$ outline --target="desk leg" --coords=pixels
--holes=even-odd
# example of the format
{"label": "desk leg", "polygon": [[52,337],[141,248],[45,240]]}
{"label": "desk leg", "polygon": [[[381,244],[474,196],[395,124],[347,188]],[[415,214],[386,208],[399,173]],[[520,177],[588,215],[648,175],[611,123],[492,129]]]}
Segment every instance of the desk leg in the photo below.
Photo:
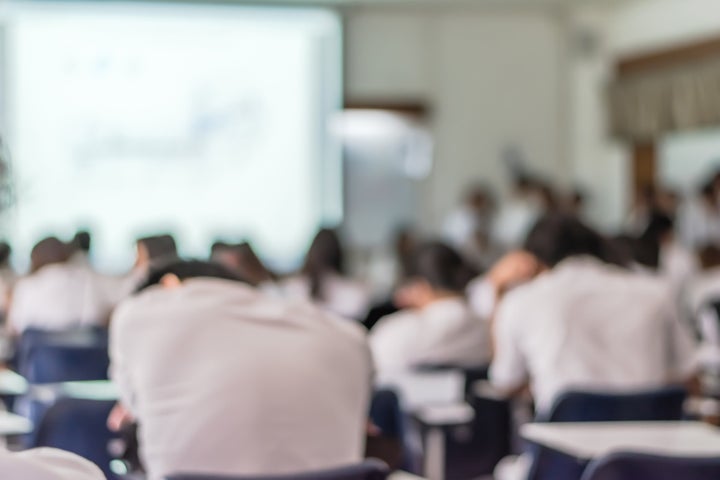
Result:
{"label": "desk leg", "polygon": [[425,456],[424,475],[430,480],[444,480],[445,476],[445,436],[442,428],[432,427],[428,429],[425,445]]}

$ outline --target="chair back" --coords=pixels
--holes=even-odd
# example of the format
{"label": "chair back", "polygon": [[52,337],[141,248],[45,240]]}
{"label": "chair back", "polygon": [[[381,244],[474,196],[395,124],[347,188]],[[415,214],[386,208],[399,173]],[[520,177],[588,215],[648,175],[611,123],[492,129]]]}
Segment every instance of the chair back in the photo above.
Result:
{"label": "chair back", "polygon": [[[569,391],[561,395],[556,401],[546,422],[596,422],[619,421],[672,421],[681,420],[683,416],[683,406],[686,396],[686,390],[680,387],[669,387],[655,390],[624,393],[608,393]],[[541,416],[538,420],[543,421]]]}
{"label": "chair back", "polygon": [[110,464],[113,459],[108,449],[110,441],[118,437],[107,428],[107,418],[115,403],[114,401],[65,398],[61,398],[46,410],[38,426],[34,441],[34,447],[49,447],[61,449],[74,453],[91,461],[101,468],[108,479],[116,479],[110,468]]}
{"label": "chair back", "polygon": [[[569,391],[559,397],[547,417],[539,417],[537,421],[560,422],[607,422],[630,421],[674,421],[681,420],[683,415],[683,404],[686,397],[686,390],[678,387],[669,387],[661,389],[624,393],[608,393]],[[533,457],[529,480],[579,480],[586,466],[586,463],[545,447],[532,446],[531,452]]]}
{"label": "chair back", "polygon": [[165,480],[385,480],[389,474],[389,469],[386,464],[378,460],[373,459],[369,459],[359,464],[320,471],[282,475],[274,475],[260,476],[256,475],[246,476],[232,476],[192,474],[181,474],[168,476]]}
{"label": "chair back", "polygon": [[713,480],[720,479],[720,457],[699,458],[669,457],[635,453],[617,452],[591,462],[583,475],[581,480]]}
{"label": "chair back", "polygon": [[55,332],[28,330],[21,337],[18,352],[18,367],[20,372],[31,384],[52,383],[71,381],[106,380],[108,376],[109,361],[108,352],[108,334],[106,329],[89,328]]}

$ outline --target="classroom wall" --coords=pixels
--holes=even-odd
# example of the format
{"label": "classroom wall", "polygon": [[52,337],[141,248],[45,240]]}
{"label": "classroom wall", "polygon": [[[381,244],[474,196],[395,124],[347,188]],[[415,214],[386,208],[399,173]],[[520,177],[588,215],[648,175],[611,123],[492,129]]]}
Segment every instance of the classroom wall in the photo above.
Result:
{"label": "classroom wall", "polygon": [[468,8],[429,8],[425,9],[366,7],[345,11],[346,39],[346,93],[349,99],[385,99],[400,98],[422,100],[432,108],[431,126],[436,142],[436,161],[431,175],[421,185],[421,218],[424,224],[437,230],[445,216],[457,202],[460,191],[474,179],[483,179],[496,188],[507,184],[507,180],[501,159],[502,152],[509,145],[517,145],[528,159],[528,164],[538,170],[553,174],[562,182],[567,181],[565,123],[567,122],[563,89],[565,79],[563,38],[554,13],[537,10],[488,10]]}
{"label": "classroom wall", "polygon": [[599,4],[574,8],[568,18],[568,29],[571,33],[571,40],[575,41],[579,32],[591,35],[596,41],[593,51],[572,55],[570,60],[571,82],[571,129],[569,137],[573,176],[582,183],[592,185],[591,190],[596,200],[591,206],[592,218],[599,224],[610,229],[618,229],[632,200],[630,162],[630,151],[627,145],[613,141],[608,134],[606,115],[605,89],[612,76],[612,70],[617,60],[625,56],[681,45],[720,35],[720,3],[715,0],[636,0],[609,5]]}

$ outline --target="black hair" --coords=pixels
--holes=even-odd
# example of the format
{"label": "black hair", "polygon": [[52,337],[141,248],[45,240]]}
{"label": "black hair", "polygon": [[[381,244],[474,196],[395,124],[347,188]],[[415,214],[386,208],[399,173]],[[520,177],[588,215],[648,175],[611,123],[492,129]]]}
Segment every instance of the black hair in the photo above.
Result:
{"label": "black hair", "polygon": [[137,239],[137,244],[142,244],[147,250],[150,261],[153,262],[174,260],[178,258],[176,242],[171,234],[164,234],[162,235],[150,236]]}
{"label": "black hair", "polygon": [[5,266],[9,264],[10,257],[12,252],[12,249],[9,243],[2,241],[0,243],[0,266]]}
{"label": "black hair", "polygon": [[320,300],[322,296],[322,280],[325,275],[329,273],[344,274],[344,254],[338,234],[335,230],[327,228],[323,228],[315,236],[308,251],[302,271],[310,280],[310,290],[312,299]]}
{"label": "black hair", "polygon": [[221,279],[234,281],[245,282],[245,280],[238,275],[227,268],[217,263],[202,261],[191,260],[189,261],[176,261],[152,268],[144,283],[136,290],[138,292],[155,285],[159,284],[164,276],[169,275],[175,275],[182,281],[192,278],[204,277]]}
{"label": "black hair", "polygon": [[574,216],[561,213],[551,213],[540,218],[530,231],[526,239],[524,248],[541,262],[551,268],[569,257],[585,255],[594,257],[604,262],[619,265],[624,265],[623,261],[617,256],[607,240],[601,235]]}
{"label": "black hair", "polygon": [[411,258],[408,273],[411,278],[419,278],[425,280],[435,289],[459,293],[463,292],[471,280],[476,276],[477,272],[467,264],[455,250],[442,242],[432,241],[423,244],[416,249]]}
{"label": "black hair", "polygon": [[658,211],[652,211],[647,226],[636,242],[635,261],[642,265],[656,269],[659,267],[660,259],[660,253],[663,237],[667,234],[672,232],[674,228],[674,222],[672,218],[666,214]]}
{"label": "black hair", "polygon": [[82,230],[76,233],[71,243],[78,250],[87,253],[91,250],[91,235],[88,231]]}

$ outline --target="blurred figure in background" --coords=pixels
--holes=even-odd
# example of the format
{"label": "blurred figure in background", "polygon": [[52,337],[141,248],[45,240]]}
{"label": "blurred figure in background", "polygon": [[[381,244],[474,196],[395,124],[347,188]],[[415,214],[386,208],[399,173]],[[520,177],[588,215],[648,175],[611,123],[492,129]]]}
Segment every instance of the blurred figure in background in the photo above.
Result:
{"label": "blurred figure in background", "polygon": [[140,238],[136,241],[136,257],[135,268],[148,272],[153,267],[178,260],[178,253],[175,240],[171,234],[162,234]]}
{"label": "blurred figure in background", "polygon": [[475,316],[466,302],[464,292],[469,280],[475,276],[475,271],[466,264],[457,252],[442,243],[432,242],[418,248],[413,256],[408,279],[396,292],[396,304],[407,309],[381,319],[370,333],[369,339],[377,371],[381,377],[404,373],[418,366],[445,365],[472,367],[486,364],[490,357],[490,344],[487,324]]}
{"label": "blurred figure in background", "polygon": [[679,230],[683,244],[689,248],[698,249],[708,245],[720,245],[720,208],[718,204],[718,197],[713,182],[708,182],[701,189],[696,198],[692,198],[685,202],[679,212]]}
{"label": "blurred figure in background", "polygon": [[509,200],[501,205],[493,230],[493,238],[502,249],[511,250],[518,248],[522,243],[528,231],[547,205],[547,198],[543,199],[538,188],[538,182],[526,174],[520,174],[514,180],[513,191]]}
{"label": "blurred figure in background", "polygon": [[469,189],[465,195],[462,204],[449,215],[443,225],[443,236],[448,243],[465,257],[469,261],[481,268],[492,262],[496,253],[491,242],[491,235],[495,213],[495,201],[488,187],[477,185]]}
{"label": "blurred figure in background", "polygon": [[297,298],[308,299],[320,305],[327,310],[346,318],[361,320],[365,317],[370,307],[371,297],[370,289],[362,283],[351,279],[346,276],[344,251],[338,235],[335,230],[325,228],[320,230],[314,239],[307,253],[304,264],[299,274],[283,280],[280,285],[282,292],[290,298]]}
{"label": "blurred figure in background", "polygon": [[651,216],[647,227],[638,240],[638,249],[636,258],[639,263],[652,269],[668,280],[675,291],[680,294],[686,285],[700,270],[699,260],[693,251],[687,249],[676,240],[674,224],[672,218],[662,212],[655,212]]}
{"label": "blurred figure in background", "polygon": [[106,324],[109,313],[109,308],[106,295],[101,284],[93,272],[86,268],[69,262],[73,248],[52,236],[41,241],[31,251],[31,273],[17,282],[12,295],[8,317],[8,322],[11,329],[18,335],[28,328],[57,330],[81,326]]}
{"label": "blurred figure in background", "polygon": [[72,240],[71,239],[70,245],[73,251],[69,260],[73,263],[91,268],[91,261],[90,257],[92,238],[90,232],[86,230],[82,230],[77,232]]}
{"label": "blurred figure in background", "polygon": [[139,422],[140,447],[150,480],[159,480],[171,474],[202,472],[209,475],[267,475],[316,470],[357,462],[362,459],[371,386],[371,357],[362,328],[308,303],[270,297],[238,280],[232,272],[217,264],[201,262],[179,262],[155,269],[140,292],[119,306],[111,324],[111,372],[123,399],[108,422],[115,428],[133,418]]}

